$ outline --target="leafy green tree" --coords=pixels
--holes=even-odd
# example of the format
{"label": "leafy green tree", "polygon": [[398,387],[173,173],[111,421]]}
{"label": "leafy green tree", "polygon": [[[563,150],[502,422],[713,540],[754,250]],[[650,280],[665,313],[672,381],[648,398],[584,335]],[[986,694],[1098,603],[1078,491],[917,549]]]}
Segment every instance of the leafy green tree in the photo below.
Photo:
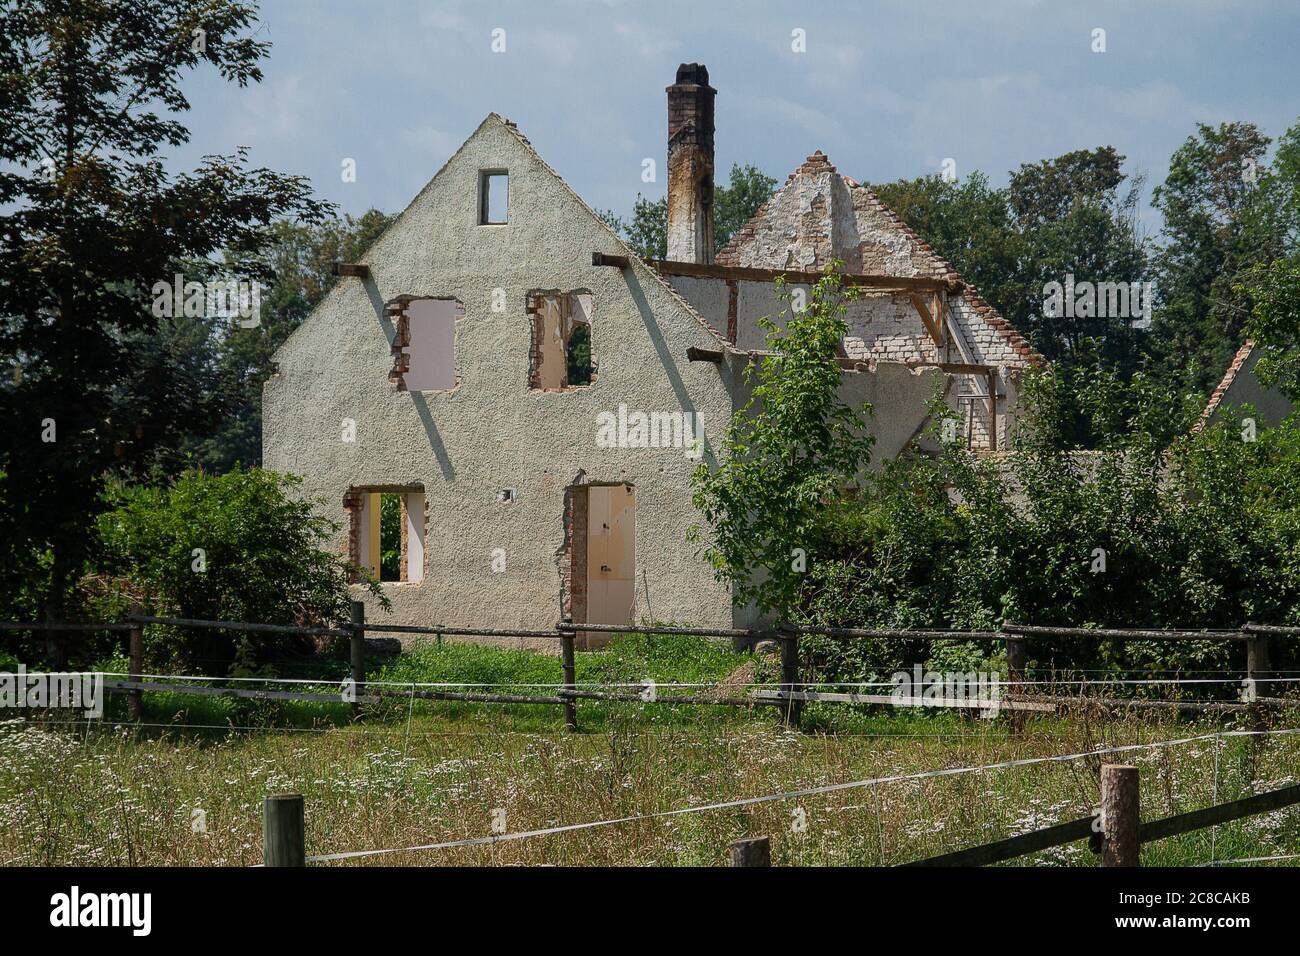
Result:
{"label": "leafy green tree", "polygon": [[727,186],[714,188],[714,225],[715,251],[720,250],[730,239],[732,235],[752,219],[773,194],[777,185],[777,180],[763,173],[751,164],[732,164]]}
{"label": "leafy green tree", "polygon": [[1127,283],[1149,281],[1145,244],[1136,226],[1141,180],[1130,181],[1122,169],[1123,158],[1111,147],[1099,147],[1019,167],[1006,189],[992,189],[983,173],[975,172],[960,183],[937,176],[873,186],[880,198],[945,258],[1050,360],[1068,367],[1089,365],[1102,359],[1130,372],[1139,366],[1142,337],[1129,318],[1106,316],[1078,317],[1044,310],[1047,284],[1066,280]]}
{"label": "leafy green tree", "polygon": [[[140,600],[147,612],[158,616],[330,627],[348,618],[350,574],[355,570],[342,558],[323,549],[336,526],[317,511],[319,504],[293,492],[300,479],[260,470],[235,468],[222,476],[189,470],[165,488],[112,483],[105,498],[110,508],[98,518],[99,551],[91,601],[100,614],[117,616],[131,600]],[[229,666],[234,664],[238,635],[233,632],[150,627],[152,662],[179,667]],[[261,664],[275,659],[275,654],[305,647],[300,640],[267,637],[257,643],[255,656]]]}
{"label": "leafy green tree", "polygon": [[[727,430],[718,468],[702,463],[693,475],[693,501],[713,533],[703,552],[718,580],[730,583],[738,605],[756,604],[760,611],[785,615],[796,606],[806,568],[815,558],[816,531],[823,508],[855,483],[868,463],[873,440],[867,429],[868,407],[854,410],[837,397],[842,375],[837,358],[846,327],[846,303],[856,298],[856,287],[841,286],[841,263],[834,263],[812,288],[805,310],[790,312],[783,331],[769,319],[762,319],[771,352],[744,370],[751,397],[735,414]],[[701,540],[697,528],[691,537]]]}
{"label": "leafy green tree", "polygon": [[1245,291],[1253,301],[1253,312],[1247,324],[1247,331],[1261,353],[1255,372],[1262,383],[1280,391],[1294,402],[1300,403],[1300,259],[1279,259],[1270,264],[1257,266],[1248,273]]}
{"label": "leafy green tree", "polygon": [[1241,342],[1251,303],[1244,286],[1245,274],[1252,266],[1283,254],[1275,216],[1269,209],[1278,192],[1259,188],[1269,139],[1251,123],[1233,122],[1214,127],[1204,124],[1173,153],[1167,178],[1154,190],[1153,203],[1162,214],[1164,243],[1157,258],[1159,305],[1153,326],[1153,351],[1167,379],[1181,387],[1204,395],[1217,383]]}
{"label": "leafy green tree", "polygon": [[187,369],[168,360],[167,346],[147,347],[164,322],[154,312],[153,285],[170,280],[185,261],[225,259],[225,268],[238,279],[263,281],[269,278],[259,259],[271,239],[269,224],[285,217],[319,218],[327,207],[312,199],[307,180],[247,166],[246,152],[207,157],[196,171],[169,176],[159,151],[186,143],[189,133],[179,117],[190,108],[181,83],[189,72],[209,66],[240,87],[258,81],[269,44],[255,39],[255,7],[237,0],[153,0],[108,4],[87,0],[24,0],[0,6],[0,268],[0,354],[6,366],[0,380],[0,469],[4,475],[0,497],[17,504],[0,514],[0,585],[20,586],[40,574],[46,613],[57,616],[87,557],[106,473],[145,473],[189,421],[209,415],[210,407],[183,377]]}

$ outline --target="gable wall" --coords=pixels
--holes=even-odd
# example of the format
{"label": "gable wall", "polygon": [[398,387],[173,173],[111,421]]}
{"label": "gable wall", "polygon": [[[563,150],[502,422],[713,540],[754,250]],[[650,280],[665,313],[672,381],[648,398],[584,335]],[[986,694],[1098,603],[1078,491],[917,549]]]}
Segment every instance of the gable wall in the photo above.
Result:
{"label": "gable wall", "polygon": [[[371,607],[368,616],[403,623],[496,627],[550,627],[559,619],[565,488],[583,473],[589,481],[632,481],[636,487],[637,612],[657,619],[730,626],[733,619],[728,596],[683,539],[688,526],[699,521],[691,505],[688,480],[696,463],[679,449],[606,449],[595,446],[597,414],[626,405],[633,410],[697,412],[709,441],[720,437],[731,409],[726,384],[715,365],[687,361],[687,346],[718,348],[718,342],[639,261],[629,270],[591,266],[591,252],[627,253],[609,231],[499,118],[491,117],[366,254],[371,279],[344,279],[276,355],[279,371],[264,391],[264,460],[268,468],[304,475],[304,493],[324,498],[324,511],[343,525],[333,544],[342,553],[348,548],[343,496],[354,486],[423,484],[429,523],[425,581],[385,587],[396,609],[390,617]],[[592,346],[598,374],[592,387],[565,393],[529,391],[530,320],[525,311],[527,294],[535,289],[590,290],[593,297]],[[456,333],[457,388],[449,392],[401,393],[388,380],[394,331],[384,305],[401,295],[457,298],[465,308]],[[477,226],[478,175],[490,167],[510,170],[509,226]],[[356,443],[341,442],[341,421],[356,420]],[[498,504],[495,493],[504,487],[517,490],[514,504]],[[492,572],[493,551],[506,551],[506,571]],[[504,290],[505,311],[492,311],[493,291]]]}

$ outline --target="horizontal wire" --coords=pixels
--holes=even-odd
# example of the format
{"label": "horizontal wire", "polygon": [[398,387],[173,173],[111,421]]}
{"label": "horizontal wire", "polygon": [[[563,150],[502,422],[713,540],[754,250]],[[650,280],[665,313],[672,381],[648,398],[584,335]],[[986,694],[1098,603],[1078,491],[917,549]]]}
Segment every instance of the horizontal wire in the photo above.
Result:
{"label": "horizontal wire", "polygon": [[1229,731],[1143,744],[1125,745],[1072,754],[1018,759],[983,766],[954,768],[866,779],[683,808],[554,827],[405,847],[342,852],[307,856],[307,862],[327,862],[407,852],[458,848],[493,844],[561,833],[592,829],[645,820],[664,818],[721,809],[728,809],[799,797],[820,795],[868,786],[967,774],[1054,762],[1064,762],[1111,754],[1130,752],[1157,747],[1169,747],[1235,736],[1275,735],[1300,733],[1300,728],[1262,731]]}

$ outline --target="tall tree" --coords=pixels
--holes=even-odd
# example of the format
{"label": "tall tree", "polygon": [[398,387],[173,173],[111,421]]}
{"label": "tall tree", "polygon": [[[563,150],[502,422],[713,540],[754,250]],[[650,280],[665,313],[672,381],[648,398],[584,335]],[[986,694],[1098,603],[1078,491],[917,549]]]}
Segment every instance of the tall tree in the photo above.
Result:
{"label": "tall tree", "polygon": [[1275,192],[1258,188],[1270,139],[1250,123],[1234,122],[1215,127],[1204,124],[1173,153],[1167,178],[1154,190],[1153,203],[1163,215],[1163,246],[1158,256],[1159,305],[1153,329],[1154,349],[1166,377],[1187,390],[1205,393],[1218,381],[1241,342],[1251,302],[1243,284],[1247,269],[1282,253],[1274,215],[1268,210]]}
{"label": "tall tree", "polygon": [[56,614],[87,557],[106,473],[144,471],[187,419],[210,411],[184,377],[187,372],[142,347],[164,327],[151,290],[172,277],[188,259],[214,263],[224,253],[224,271],[251,282],[270,278],[260,257],[271,238],[269,224],[284,217],[319,219],[327,206],[312,199],[307,180],[248,166],[246,151],[207,157],[194,172],[169,175],[159,151],[186,143],[190,134],[180,118],[190,107],[180,85],[184,75],[209,66],[240,87],[258,81],[269,44],[256,39],[256,7],[237,0],[9,0],[0,7],[0,268],[0,355],[6,367],[0,379],[0,416],[7,424],[0,439],[1,573],[29,583],[39,574],[47,613]]}

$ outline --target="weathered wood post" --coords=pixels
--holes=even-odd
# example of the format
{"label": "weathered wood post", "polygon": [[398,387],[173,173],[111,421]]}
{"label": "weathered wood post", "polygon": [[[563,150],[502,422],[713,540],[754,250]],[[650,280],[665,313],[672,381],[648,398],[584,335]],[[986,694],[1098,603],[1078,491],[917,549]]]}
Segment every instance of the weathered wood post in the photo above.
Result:
{"label": "weathered wood post", "polygon": [[1139,772],[1137,766],[1104,764],[1101,768],[1101,818],[1103,829],[1101,865],[1107,867],[1135,867],[1140,865],[1140,847],[1138,832],[1140,815]]}
{"label": "weathered wood post", "polygon": [[[1268,635],[1246,630],[1247,658],[1247,676],[1255,698],[1270,696],[1272,688],[1268,681],[1270,664]],[[1250,725],[1253,730],[1262,731],[1266,729],[1267,723],[1264,718],[1264,706],[1252,699],[1249,707]],[[1256,737],[1253,742],[1258,745],[1264,741],[1264,737]]]}
{"label": "weathered wood post", "polygon": [[[129,680],[133,683],[138,683],[142,680],[143,668],[143,624],[133,620],[128,635]],[[138,689],[133,689],[128,695],[128,707],[130,719],[139,722],[143,717],[142,692]],[[140,604],[132,604],[131,617],[141,616],[143,610]]]}
{"label": "weathered wood post", "polygon": [[264,867],[305,867],[305,816],[303,795],[280,795],[268,795],[264,802]]}
{"label": "weathered wood post", "polygon": [[[1005,638],[1008,668],[1008,697],[1023,694],[1023,683],[1025,676],[1025,669],[1027,648],[1025,638],[1009,632]],[[1025,711],[1010,708],[1008,715],[1010,733],[1017,736],[1022,734],[1024,729]]]}
{"label": "weathered wood post", "polygon": [[[564,691],[572,692],[576,690],[575,631],[557,628],[561,642]],[[573,732],[577,731],[576,706],[576,699],[569,695],[565,695],[564,712],[565,725],[568,731]],[[561,623],[568,625],[572,623],[570,618],[566,617]]]}
{"label": "weathered wood post", "polygon": [[1265,689],[1270,670],[1269,641],[1267,634],[1253,633],[1248,630],[1246,634],[1247,640],[1247,676],[1253,683],[1254,692],[1258,696],[1269,696]]}
{"label": "weathered wood post", "polygon": [[732,843],[729,849],[730,853],[731,867],[771,867],[771,862],[769,837],[762,837],[741,839]]}
{"label": "weathered wood post", "polygon": [[362,714],[361,698],[363,694],[365,675],[365,633],[364,629],[365,617],[365,606],[363,601],[352,601],[351,606],[351,622],[352,626],[350,638],[351,674],[354,697],[352,707],[354,719]]}
{"label": "weathered wood post", "polygon": [[793,699],[793,695],[799,691],[799,636],[797,632],[774,632],[771,636],[780,642],[781,678],[782,690],[788,695],[782,717],[787,725],[798,726],[802,708],[802,701]]}

